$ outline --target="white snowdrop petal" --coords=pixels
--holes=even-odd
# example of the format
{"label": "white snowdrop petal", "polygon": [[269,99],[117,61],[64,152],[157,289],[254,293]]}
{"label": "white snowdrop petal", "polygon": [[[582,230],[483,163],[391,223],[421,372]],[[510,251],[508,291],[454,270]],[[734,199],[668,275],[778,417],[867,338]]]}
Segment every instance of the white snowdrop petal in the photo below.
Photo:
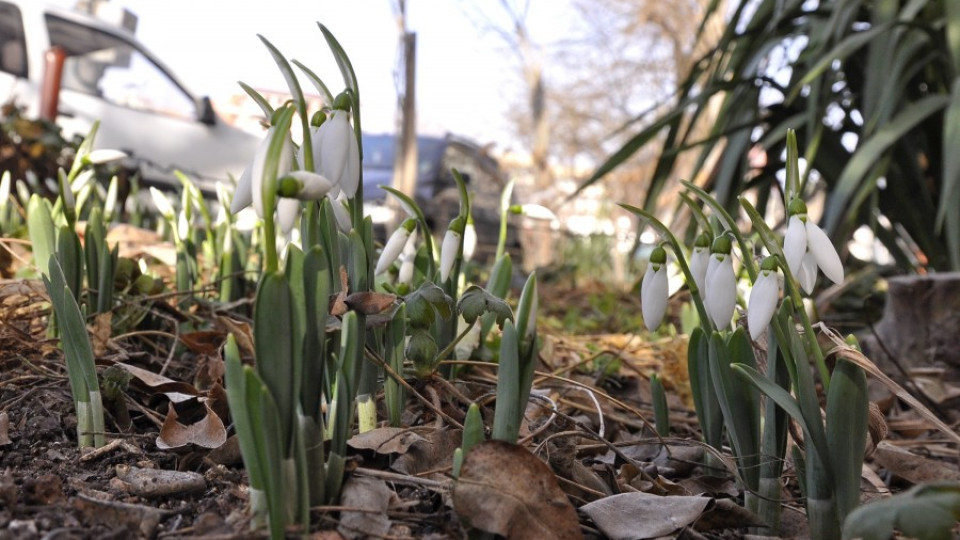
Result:
{"label": "white snowdrop petal", "polygon": [[750,333],[752,339],[756,340],[765,332],[775,312],[779,298],[779,286],[777,274],[771,271],[764,271],[757,279],[751,291],[748,303],[747,322]]}
{"label": "white snowdrop petal", "polygon": [[251,176],[251,167],[248,166],[241,175],[231,200],[230,209],[231,214],[235,214],[252,203]]}
{"label": "white snowdrop petal", "polygon": [[93,164],[102,164],[126,158],[127,154],[122,151],[114,149],[98,149],[92,151],[84,157],[86,162]]}
{"label": "white snowdrop petal", "polygon": [[816,261],[816,263],[828,278],[836,284],[842,283],[844,279],[844,272],[842,264],[838,254],[832,242],[823,230],[811,221],[807,221],[806,228],[808,251],[812,254]]}
{"label": "white snowdrop petal", "polygon": [[802,220],[796,216],[791,216],[789,222],[788,228],[785,236],[783,249],[786,262],[791,273],[795,276],[799,275],[801,261],[807,250],[807,236],[806,229]]}
{"label": "white snowdrop petal", "polygon": [[803,257],[801,262],[800,269],[796,277],[800,284],[802,289],[808,294],[812,293],[815,287],[817,272],[817,265],[814,256],[808,252]]}
{"label": "white snowdrop petal", "polygon": [[654,264],[649,264],[641,284],[641,310],[644,323],[648,330],[652,332],[660,325],[665,314],[668,300],[668,283],[665,266],[661,264],[658,269],[654,270]]}
{"label": "white snowdrop petal", "polygon": [[400,227],[391,234],[386,243],[382,251],[375,270],[375,275],[381,274],[387,270],[403,251],[410,236],[409,232],[406,228]]}
{"label": "white snowdrop petal", "polygon": [[731,261],[728,256],[725,261],[717,265],[713,273],[708,273],[706,285],[707,292],[705,308],[719,331],[725,329],[730,325],[736,303],[736,280]]}
{"label": "white snowdrop petal", "polygon": [[277,202],[277,220],[280,230],[285,234],[292,230],[300,215],[300,201],[296,199],[284,198],[279,198]]}
{"label": "white snowdrop petal", "polygon": [[459,233],[448,229],[446,232],[442,242],[441,249],[440,273],[441,283],[447,280],[457,258],[460,245],[461,237]]}
{"label": "white snowdrop petal", "polygon": [[295,198],[302,200],[315,200],[320,199],[328,194],[333,187],[333,182],[323,175],[303,170],[289,172],[288,176],[295,178],[300,184],[300,189]]}
{"label": "white snowdrop petal", "polygon": [[352,228],[352,224],[350,216],[340,197],[337,197],[334,192],[336,190],[332,190],[328,195],[331,199],[331,205],[337,225],[341,232],[348,233]]}
{"label": "white snowdrop petal", "polygon": [[705,279],[710,258],[709,248],[705,247],[694,247],[689,266],[694,278],[695,284],[700,292],[701,298],[703,297],[705,283]]}

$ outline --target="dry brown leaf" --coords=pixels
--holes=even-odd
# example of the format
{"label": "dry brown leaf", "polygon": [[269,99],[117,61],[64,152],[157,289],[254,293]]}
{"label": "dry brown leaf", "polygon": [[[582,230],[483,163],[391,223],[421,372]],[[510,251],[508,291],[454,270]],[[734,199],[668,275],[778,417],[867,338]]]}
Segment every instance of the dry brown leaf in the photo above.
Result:
{"label": "dry brown leaf", "polygon": [[232,333],[236,340],[242,356],[247,357],[253,357],[255,353],[252,334],[252,328],[249,323],[235,320],[229,317],[223,316],[218,316],[215,321],[215,326],[227,333]]}
{"label": "dry brown leaf", "polygon": [[567,498],[549,467],[521,446],[494,440],[484,442],[474,447],[465,458],[453,492],[454,509],[460,518],[472,527],[504,536],[513,540],[578,539],[583,538],[576,511]]}
{"label": "dry brown leaf", "polygon": [[344,486],[341,497],[341,506],[355,510],[345,510],[341,512],[340,521],[338,532],[344,537],[348,539],[369,538],[384,538],[391,528],[391,521],[386,515],[390,502],[392,492],[387,486],[383,480],[369,477],[353,477],[349,478]]}
{"label": "dry brown leaf", "polygon": [[381,427],[357,435],[346,441],[350,447],[361,450],[372,450],[380,454],[405,453],[415,443],[427,440],[410,429],[391,427]]}
{"label": "dry brown leaf", "polygon": [[145,369],[130,365],[120,362],[114,364],[129,372],[134,377],[134,381],[144,386],[149,390],[156,393],[164,393],[172,402],[182,402],[195,397],[202,396],[202,392],[189,383],[174,380]]}
{"label": "dry brown leaf", "polygon": [[112,312],[109,311],[104,313],[100,313],[95,316],[89,330],[93,352],[95,357],[101,357],[107,352],[112,332],[111,324],[112,320]]}
{"label": "dry brown leaf", "polygon": [[917,455],[888,443],[880,443],[877,447],[874,457],[875,461],[894,474],[914,484],[935,481],[960,481],[960,473],[956,470],[955,465]]}
{"label": "dry brown leaf", "polygon": [[462,432],[458,430],[438,430],[424,434],[424,440],[416,442],[409,447],[407,452],[397,458],[391,466],[396,471],[411,475],[416,475],[429,471],[437,471],[451,467],[453,452],[462,444]]}
{"label": "dry brown leaf", "polygon": [[848,345],[844,341],[837,333],[830,329],[826,325],[820,324],[820,330],[834,343],[835,348],[825,352],[851,362],[858,366],[881,383],[889,390],[906,403],[925,419],[935,426],[936,428],[955,442],[960,443],[960,436],[911,394],[885,374],[868,358],[859,351]]}
{"label": "dry brown leaf", "polygon": [[0,412],[0,446],[11,444],[11,440],[9,437],[9,428],[10,422],[8,413],[4,411],[5,412]]}
{"label": "dry brown leaf", "polygon": [[226,442],[226,430],[218,415],[211,410],[208,404],[204,402],[206,413],[200,420],[188,425],[179,423],[178,416],[174,403],[170,402],[168,409],[168,413],[156,441],[158,448],[166,450],[192,444],[207,448],[217,448]]}
{"label": "dry brown leaf", "polygon": [[766,525],[756,514],[739,505],[733,499],[715,499],[713,504],[708,507],[694,525],[696,531],[706,531],[732,528],[755,527],[765,527]]}
{"label": "dry brown leaf", "polygon": [[613,540],[630,540],[654,538],[666,535],[691,524],[701,516],[712,499],[704,497],[688,496],[660,496],[642,492],[630,492],[607,497],[582,506],[581,510],[591,518],[601,531]]}
{"label": "dry brown leaf", "polygon": [[190,350],[200,354],[211,356],[216,356],[226,337],[225,333],[221,331],[196,331],[185,333],[180,335],[180,341]]}
{"label": "dry brown leaf", "polygon": [[374,315],[382,312],[393,306],[397,298],[397,295],[365,291],[351,294],[344,299],[346,306],[353,310],[365,315]]}

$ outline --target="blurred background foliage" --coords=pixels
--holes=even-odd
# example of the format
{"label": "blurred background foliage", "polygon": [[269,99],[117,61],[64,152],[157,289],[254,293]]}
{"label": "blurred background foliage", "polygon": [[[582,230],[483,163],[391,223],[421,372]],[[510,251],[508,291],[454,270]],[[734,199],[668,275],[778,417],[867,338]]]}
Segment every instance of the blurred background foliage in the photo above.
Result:
{"label": "blurred background foliage", "polygon": [[[783,177],[786,129],[796,129],[804,162],[805,198],[822,201],[821,224],[838,246],[844,246],[858,228],[869,227],[902,269],[960,270],[960,111],[960,2],[931,0],[741,0],[729,8],[730,22],[714,46],[693,63],[688,75],[678,85],[670,108],[656,108],[626,124],[632,136],[603,162],[579,189],[593,184],[627,162],[638,151],[659,142],[662,146],[643,202],[647,211],[672,207],[679,173],[691,172],[688,178],[710,189],[727,208],[735,208],[738,195],[752,192],[761,211],[783,216],[779,179]],[[712,0],[704,20],[726,12],[725,2]],[[706,39],[706,22],[701,27],[700,40]]]}

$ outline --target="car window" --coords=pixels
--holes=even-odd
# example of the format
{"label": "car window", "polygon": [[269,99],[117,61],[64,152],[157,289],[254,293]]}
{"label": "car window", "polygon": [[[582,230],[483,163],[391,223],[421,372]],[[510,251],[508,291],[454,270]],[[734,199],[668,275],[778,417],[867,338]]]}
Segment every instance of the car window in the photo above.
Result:
{"label": "car window", "polygon": [[24,39],[22,16],[18,7],[8,3],[0,2],[0,70],[21,77],[27,77],[27,60]]}
{"label": "car window", "polygon": [[169,77],[167,73],[154,63],[131,43],[100,31],[49,15],[46,20],[52,46],[60,46],[66,51],[67,57],[64,64],[62,79],[63,88],[100,97],[109,102],[127,108],[189,120],[195,120],[197,116],[196,105],[193,99]]}

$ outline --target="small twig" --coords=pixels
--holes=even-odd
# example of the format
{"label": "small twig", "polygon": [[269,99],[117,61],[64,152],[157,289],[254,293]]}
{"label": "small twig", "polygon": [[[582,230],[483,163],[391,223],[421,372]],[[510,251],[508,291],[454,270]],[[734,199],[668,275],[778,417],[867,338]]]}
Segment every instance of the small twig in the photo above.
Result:
{"label": "small twig", "polygon": [[368,347],[365,351],[367,358],[375,363],[384,370],[387,375],[388,375],[400,384],[434,413],[441,417],[452,425],[463,430],[463,425],[448,415],[421,394],[401,376],[388,364]]}
{"label": "small twig", "polygon": [[374,477],[399,484],[427,488],[442,493],[448,492],[452,489],[453,481],[441,481],[402,474],[387,471],[358,467],[351,472],[363,476]]}

